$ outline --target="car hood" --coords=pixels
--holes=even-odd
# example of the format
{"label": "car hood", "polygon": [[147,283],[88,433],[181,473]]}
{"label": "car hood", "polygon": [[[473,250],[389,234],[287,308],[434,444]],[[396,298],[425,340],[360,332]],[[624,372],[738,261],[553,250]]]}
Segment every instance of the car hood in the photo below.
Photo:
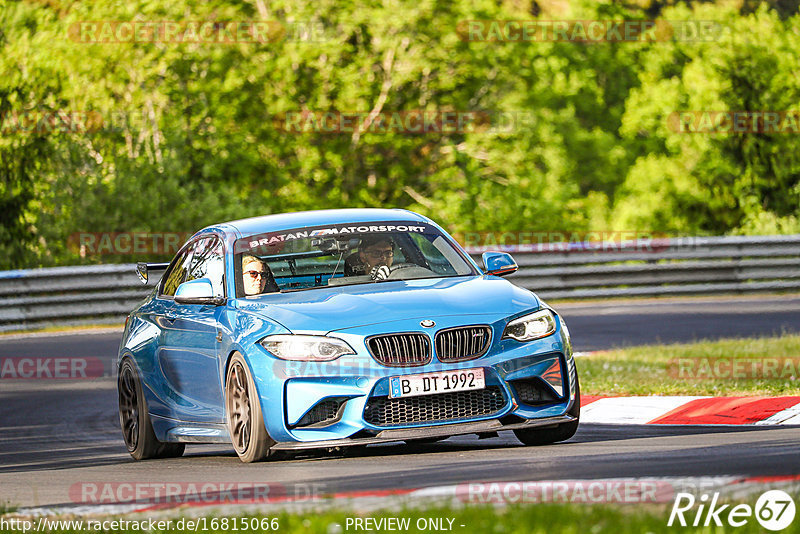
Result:
{"label": "car hood", "polygon": [[240,309],[278,322],[293,332],[326,332],[405,319],[426,318],[459,315],[496,315],[500,318],[540,307],[539,301],[533,293],[496,276],[475,276],[386,282],[321,288],[304,291],[271,294],[237,299],[237,304]]}

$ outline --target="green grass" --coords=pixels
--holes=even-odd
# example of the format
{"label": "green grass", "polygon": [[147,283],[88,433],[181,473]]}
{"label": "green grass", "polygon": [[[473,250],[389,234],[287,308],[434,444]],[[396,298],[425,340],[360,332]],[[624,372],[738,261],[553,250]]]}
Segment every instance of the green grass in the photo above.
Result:
{"label": "green grass", "polygon": [[[674,531],[676,527],[667,527],[670,506],[640,507],[632,505],[542,504],[529,504],[497,508],[486,506],[473,506],[461,509],[437,508],[421,511],[407,510],[400,513],[384,512],[367,517],[409,517],[411,528],[406,532],[436,532],[431,530],[420,530],[415,527],[419,518],[453,518],[452,533],[468,533],[551,534],[555,533],[572,534],[598,534],[602,533],[625,534],[637,534]],[[349,513],[335,512],[317,516],[291,517],[281,522],[282,532],[330,534],[356,532],[352,527],[345,529],[347,517],[356,517]],[[763,532],[754,519],[752,525],[746,525],[740,532]],[[725,532],[721,529],[677,529],[695,532]],[[330,525],[337,524],[342,526],[341,531]],[[389,532],[383,529],[374,532]]]}
{"label": "green grass", "polygon": [[[636,534],[680,531],[698,533],[734,532],[744,534],[764,531],[753,517],[745,526],[736,528],[691,527],[667,526],[671,505],[593,505],[577,504],[533,504],[498,507],[479,505],[458,508],[436,507],[423,510],[408,509],[395,511],[384,511],[361,514],[345,511],[335,511],[295,514],[281,513],[265,517],[277,518],[277,528],[263,531],[285,534],[344,534],[358,532],[438,532],[494,534],[599,534],[603,533],[624,534]],[[368,517],[376,520],[393,517],[409,519],[410,528],[406,530],[368,529],[355,529],[353,524],[347,525],[347,518]],[[210,516],[200,520],[199,532],[235,532],[230,523],[224,528],[222,518]],[[417,521],[422,518],[442,519],[444,525],[449,525],[448,519],[452,519],[452,530],[422,530],[417,528]],[[173,525],[164,532],[177,532],[176,523],[181,518],[172,518]],[[82,532],[74,528],[63,530],[52,530],[49,532]],[[113,529],[104,532],[127,532]],[[254,532],[262,530],[240,530],[244,532]],[[184,522],[182,531],[189,530]],[[197,518],[186,518],[197,522]]]}
{"label": "green grass", "polygon": [[[582,393],[586,395],[751,395],[755,396],[800,395],[800,335],[785,335],[780,337],[766,338],[731,339],[683,344],[639,346],[632,348],[600,352],[577,360],[581,381]],[[746,378],[732,376],[736,359],[746,375],[753,365],[762,365],[767,361],[778,366],[766,376],[761,372],[760,377]],[[719,371],[714,371],[714,364],[719,365]],[[682,368],[689,363],[693,367]]]}
{"label": "green grass", "polygon": [[0,515],[15,512],[18,508],[19,507],[12,505],[10,502],[6,501],[4,502],[0,502]]}

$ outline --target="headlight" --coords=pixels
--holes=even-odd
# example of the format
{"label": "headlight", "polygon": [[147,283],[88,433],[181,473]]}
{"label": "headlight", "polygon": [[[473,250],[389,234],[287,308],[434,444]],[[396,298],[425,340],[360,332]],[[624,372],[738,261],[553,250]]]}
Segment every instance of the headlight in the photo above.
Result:
{"label": "headlight", "polygon": [[519,341],[529,341],[547,336],[555,332],[556,328],[556,323],[555,318],[551,312],[545,309],[513,320],[509,322],[504,331],[503,338],[512,338]]}
{"label": "headlight", "polygon": [[348,354],[357,354],[344,340],[323,336],[301,335],[272,335],[266,337],[259,342],[263,347],[276,357],[284,360],[303,361],[329,361]]}

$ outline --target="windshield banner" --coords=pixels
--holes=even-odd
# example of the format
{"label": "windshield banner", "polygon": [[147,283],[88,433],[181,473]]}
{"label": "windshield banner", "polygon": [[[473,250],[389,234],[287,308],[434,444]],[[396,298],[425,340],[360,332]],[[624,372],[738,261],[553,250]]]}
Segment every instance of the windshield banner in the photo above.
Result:
{"label": "windshield banner", "polygon": [[329,225],[296,229],[285,231],[260,234],[247,237],[238,240],[235,247],[235,253],[246,252],[256,248],[276,246],[291,240],[319,237],[354,236],[358,234],[404,232],[427,233],[434,231],[434,228],[427,224],[404,221],[389,222],[347,223],[339,225]]}

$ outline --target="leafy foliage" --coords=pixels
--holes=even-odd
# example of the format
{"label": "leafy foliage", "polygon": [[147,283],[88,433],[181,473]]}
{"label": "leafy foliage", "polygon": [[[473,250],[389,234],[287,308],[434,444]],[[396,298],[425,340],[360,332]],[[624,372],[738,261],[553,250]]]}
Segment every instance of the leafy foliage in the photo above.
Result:
{"label": "leafy foliage", "polygon": [[[487,0],[401,2],[397,0],[242,1],[134,0],[127,2],[11,1],[0,4],[0,269],[135,258],[81,256],[68,240],[75,232],[189,232],[215,222],[276,212],[341,207],[385,206],[409,208],[432,217],[454,232],[624,230],[673,233],[771,233],[800,231],[800,189],[797,134],[677,134],[668,128],[669,113],[682,110],[791,110],[798,97],[798,14],[784,2],[776,9],[747,2],[737,9],[728,4],[653,2],[499,2]],[[468,41],[456,29],[468,20],[643,20],[657,16],[665,20],[711,20],[726,26],[717,40],[595,43]],[[281,40],[251,43],[110,42],[84,43],[69,30],[81,21],[281,21],[287,32]],[[318,112],[474,112],[517,121],[510,127],[479,128],[421,134],[398,131],[293,132],[280,127],[281,116],[306,110]],[[92,113],[103,120],[82,131],[17,131],[14,120],[29,113]]]}

